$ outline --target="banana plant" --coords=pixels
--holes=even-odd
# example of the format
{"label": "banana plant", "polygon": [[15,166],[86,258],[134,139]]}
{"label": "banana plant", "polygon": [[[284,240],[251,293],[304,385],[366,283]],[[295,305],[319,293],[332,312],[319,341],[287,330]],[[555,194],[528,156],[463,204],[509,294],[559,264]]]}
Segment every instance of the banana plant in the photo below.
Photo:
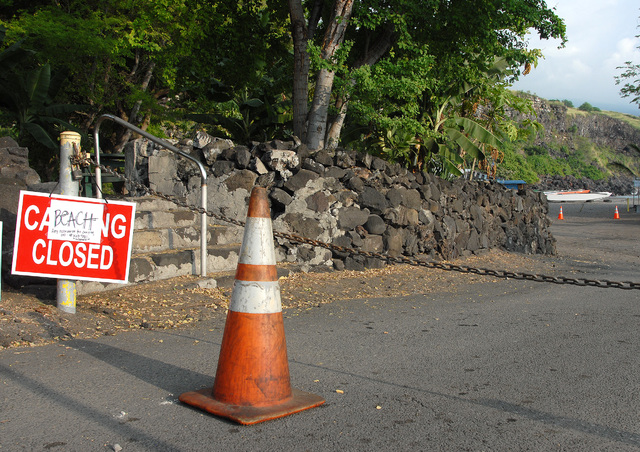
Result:
{"label": "banana plant", "polygon": [[[479,161],[486,159],[484,148],[494,149],[502,147],[503,143],[490,131],[482,125],[471,116],[463,116],[458,113],[462,108],[465,96],[476,88],[473,84],[463,83],[454,94],[448,97],[429,114],[425,115],[424,120],[427,124],[430,135],[424,142],[424,150],[421,159],[427,164],[429,156],[439,162],[439,167],[442,172],[441,176],[448,177],[460,176],[462,173],[460,169],[466,157]],[[489,85],[497,85],[509,72],[509,65],[505,58],[496,58],[484,74]]]}
{"label": "banana plant", "polygon": [[74,112],[84,109],[84,106],[68,104],[55,104],[53,100],[66,74],[60,73],[52,77],[51,69],[49,63],[32,69],[20,70],[18,66],[9,71],[3,73],[0,79],[0,108],[11,121],[15,122],[18,132],[19,142],[28,135],[38,143],[52,150],[56,150],[59,146],[52,137],[53,133],[63,130],[76,130],[77,128],[62,118]]}
{"label": "banana plant", "polygon": [[[431,135],[424,140],[424,148],[418,157],[421,163],[429,169],[439,170],[442,176],[448,178],[462,175],[461,168],[465,155],[472,159],[485,160],[484,146],[489,146],[497,148],[501,146],[502,142],[488,130],[476,121],[470,118],[460,116],[455,113],[455,107],[460,104],[460,99],[456,97],[448,97],[437,109],[434,115],[428,117]],[[434,166],[434,162],[429,163],[429,159],[435,159],[438,163]]]}
{"label": "banana plant", "polygon": [[202,113],[187,114],[187,118],[202,124],[209,124],[223,129],[233,141],[241,143],[248,143],[253,140],[266,141],[272,139],[292,121],[292,114],[285,96],[281,93],[275,94],[268,89],[270,81],[266,76],[261,81],[263,86],[259,86],[250,91],[247,87],[235,91],[217,80],[213,80],[208,94],[209,98],[224,108],[226,112]]}

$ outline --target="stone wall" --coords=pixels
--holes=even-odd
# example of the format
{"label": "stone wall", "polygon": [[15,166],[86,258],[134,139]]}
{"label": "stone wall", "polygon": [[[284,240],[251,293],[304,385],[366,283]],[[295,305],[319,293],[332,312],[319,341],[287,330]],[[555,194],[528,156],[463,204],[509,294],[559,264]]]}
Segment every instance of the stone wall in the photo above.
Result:
{"label": "stone wall", "polygon": [[[375,157],[346,150],[310,152],[301,143],[276,141],[236,147],[232,142],[199,133],[194,140],[184,140],[176,145],[186,152],[201,159],[208,169],[208,207],[212,212],[234,219],[244,220],[250,191],[254,184],[268,187],[271,204],[274,230],[288,232],[329,243],[397,256],[401,255],[433,259],[448,259],[475,254],[494,248],[526,253],[555,253],[555,239],[550,235],[546,200],[540,193],[527,190],[517,192],[491,182],[445,181],[428,174],[414,173]],[[200,207],[200,173],[193,163],[142,139],[128,145],[126,169],[129,176],[162,192],[185,198],[189,204]],[[41,184],[38,176],[28,165],[28,149],[19,147],[13,140],[0,139],[0,212],[5,225],[3,233],[3,275],[9,272],[19,189],[50,192],[55,189],[55,183]],[[275,244],[279,262],[294,262],[304,267],[321,267],[341,269],[359,269],[383,266],[383,261],[340,253],[278,239]],[[238,227],[235,241],[241,241],[242,230]],[[135,196],[135,188],[128,183],[129,194]]]}
{"label": "stone wall", "polygon": [[[271,202],[274,230],[293,233],[325,242],[396,256],[402,254],[407,256],[449,259],[478,253],[493,248],[526,253],[555,253],[555,240],[550,233],[546,200],[540,193],[527,190],[516,192],[493,182],[446,181],[428,174],[414,173],[370,155],[344,150],[311,152],[297,141],[285,142],[254,143],[251,147],[235,145],[231,142],[199,133],[195,139],[175,143],[183,151],[200,159],[208,167],[208,209],[233,219],[244,220],[250,188],[255,184],[268,187]],[[137,160],[136,176],[160,191],[186,198],[191,205],[200,206],[200,174],[192,163],[165,150],[154,149],[147,143],[133,142],[127,150],[128,158]],[[307,266],[325,266],[340,269],[359,269],[383,265],[377,260],[344,254],[278,239],[276,249],[278,260],[298,263]]]}
{"label": "stone wall", "polygon": [[28,148],[20,147],[15,140],[9,137],[0,137],[0,220],[3,224],[2,235],[2,272],[5,276],[10,270],[20,190],[43,191],[51,191],[55,189],[55,183],[42,184],[38,173],[29,166],[28,157],[29,152]]}

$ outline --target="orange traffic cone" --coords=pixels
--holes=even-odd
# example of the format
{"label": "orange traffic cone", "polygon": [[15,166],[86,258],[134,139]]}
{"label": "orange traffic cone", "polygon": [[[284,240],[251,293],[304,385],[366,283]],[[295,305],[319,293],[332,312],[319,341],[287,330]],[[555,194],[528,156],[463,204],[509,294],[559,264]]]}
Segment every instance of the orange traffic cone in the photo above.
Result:
{"label": "orange traffic cone", "polygon": [[620,219],[619,211],[618,210],[618,206],[615,207],[614,219]]}
{"label": "orange traffic cone", "polygon": [[326,401],[319,396],[291,388],[279,286],[276,269],[272,227],[266,189],[258,186],[252,190],[232,295],[223,336],[216,375],[213,387],[181,394],[178,400],[211,413],[247,425],[281,417],[321,405]]}
{"label": "orange traffic cone", "polygon": [[563,211],[562,206],[560,206],[560,210],[558,218],[560,220],[564,220]]}

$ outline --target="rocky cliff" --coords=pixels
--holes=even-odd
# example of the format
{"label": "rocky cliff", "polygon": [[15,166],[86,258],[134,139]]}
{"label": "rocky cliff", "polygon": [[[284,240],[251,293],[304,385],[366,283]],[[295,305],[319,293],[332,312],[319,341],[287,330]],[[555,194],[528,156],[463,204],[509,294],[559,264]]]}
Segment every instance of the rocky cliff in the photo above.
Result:
{"label": "rocky cliff", "polygon": [[[550,101],[530,95],[536,115],[527,118],[538,121],[543,128],[529,145],[541,147],[547,150],[550,158],[563,159],[577,156],[606,175],[604,180],[594,180],[569,176],[547,175],[539,175],[541,182],[535,187],[543,190],[581,187],[601,191],[608,191],[618,194],[629,194],[633,189],[633,178],[640,176],[640,153],[637,148],[640,144],[640,118],[629,115],[600,111],[586,112],[573,108],[569,108],[559,101]],[[518,117],[514,111],[513,117]]]}
{"label": "rocky cliff", "polygon": [[551,102],[541,98],[533,97],[533,106],[537,114],[537,119],[544,127],[544,132],[539,135],[540,142],[558,141],[569,143],[577,136],[586,138],[598,146],[606,146],[617,152],[630,155],[637,156],[637,152],[631,149],[630,144],[640,145],[640,129],[633,126],[627,122],[610,116],[603,112],[585,112],[575,109],[571,109],[559,102]]}

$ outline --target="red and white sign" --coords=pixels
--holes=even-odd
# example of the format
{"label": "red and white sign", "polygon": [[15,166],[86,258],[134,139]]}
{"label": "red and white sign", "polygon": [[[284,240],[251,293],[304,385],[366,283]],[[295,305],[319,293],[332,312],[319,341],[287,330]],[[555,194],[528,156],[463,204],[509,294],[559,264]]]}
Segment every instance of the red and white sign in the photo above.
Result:
{"label": "red and white sign", "polygon": [[17,274],[68,279],[124,283],[128,281],[129,265],[132,246],[135,212],[135,203],[85,198],[21,191],[16,228],[13,258],[12,273]]}

